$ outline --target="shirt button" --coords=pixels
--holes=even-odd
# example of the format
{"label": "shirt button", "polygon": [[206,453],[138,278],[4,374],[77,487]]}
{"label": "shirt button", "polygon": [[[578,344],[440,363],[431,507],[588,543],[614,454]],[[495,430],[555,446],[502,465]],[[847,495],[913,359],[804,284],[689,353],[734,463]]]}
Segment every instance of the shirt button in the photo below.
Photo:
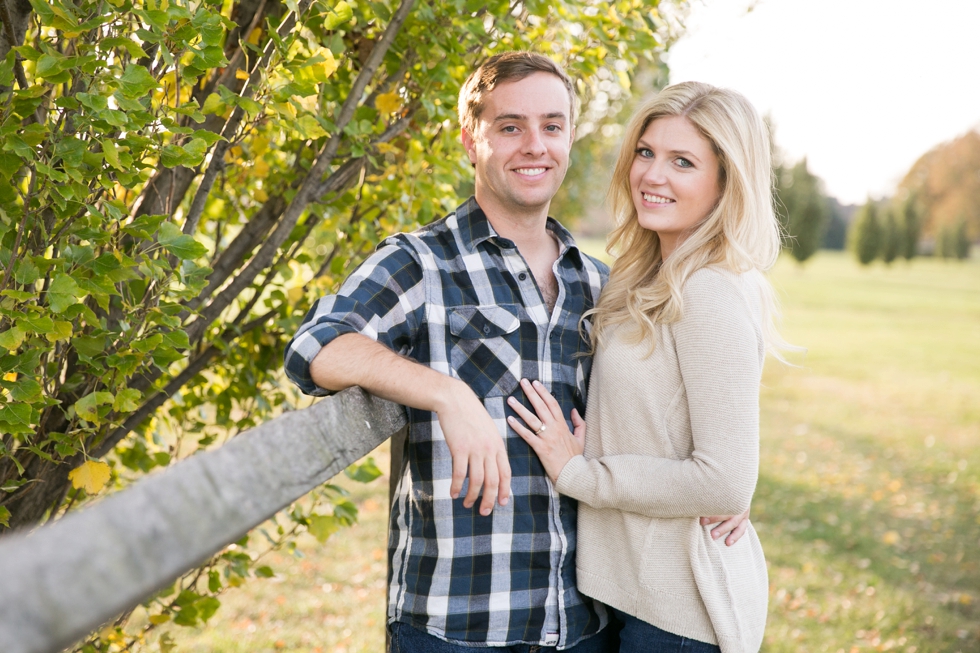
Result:
{"label": "shirt button", "polygon": [[527,274],[523,272],[521,272],[518,276],[519,280],[521,281],[525,281],[527,278]]}
{"label": "shirt button", "polygon": [[489,334],[491,330],[489,326],[487,325],[486,324],[483,328],[483,331],[485,335],[489,335]]}

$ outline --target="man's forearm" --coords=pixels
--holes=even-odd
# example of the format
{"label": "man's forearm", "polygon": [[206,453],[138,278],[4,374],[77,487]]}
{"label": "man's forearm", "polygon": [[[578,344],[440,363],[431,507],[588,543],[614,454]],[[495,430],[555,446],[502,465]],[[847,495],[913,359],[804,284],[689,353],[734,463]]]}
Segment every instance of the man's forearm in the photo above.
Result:
{"label": "man's forearm", "polygon": [[352,386],[359,386],[374,395],[409,407],[437,412],[444,408],[452,393],[462,391],[466,386],[459,381],[425,366],[398,355],[382,344],[360,334],[348,333],[338,337],[323,347],[310,366],[311,377],[317,385],[331,391],[339,391]]}
{"label": "man's forearm", "polygon": [[310,365],[311,376],[316,384],[329,390],[337,391],[356,385],[377,396],[407,406],[436,413],[453,460],[453,470],[449,494],[455,499],[461,492],[464,479],[468,477],[470,481],[463,505],[468,508],[474,506],[482,490],[481,514],[490,515],[496,498],[502,505],[507,503],[510,492],[510,468],[504,444],[496,425],[475,393],[465,383],[398,355],[383,345],[360,334],[349,333],[338,337],[321,349]]}

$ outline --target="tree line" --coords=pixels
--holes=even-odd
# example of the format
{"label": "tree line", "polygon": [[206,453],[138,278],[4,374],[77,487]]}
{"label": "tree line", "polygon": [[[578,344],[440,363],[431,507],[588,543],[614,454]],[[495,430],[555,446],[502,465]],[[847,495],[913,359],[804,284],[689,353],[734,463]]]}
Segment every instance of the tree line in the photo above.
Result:
{"label": "tree line", "polygon": [[893,197],[876,200],[870,198],[854,211],[850,211],[824,192],[822,181],[809,170],[805,159],[791,165],[777,161],[774,171],[777,209],[785,232],[784,248],[801,264],[819,249],[850,249],[861,264],[866,265],[876,260],[889,264],[900,258],[908,260],[922,254],[960,260],[969,258],[972,242],[980,233],[980,157],[980,136],[972,132],[923,156],[908,173]]}

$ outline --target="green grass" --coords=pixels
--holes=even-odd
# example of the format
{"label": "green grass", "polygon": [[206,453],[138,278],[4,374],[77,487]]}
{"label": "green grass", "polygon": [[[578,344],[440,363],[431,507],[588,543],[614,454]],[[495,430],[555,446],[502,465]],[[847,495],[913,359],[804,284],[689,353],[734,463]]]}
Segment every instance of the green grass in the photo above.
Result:
{"label": "green grass", "polygon": [[[764,651],[849,653],[863,651],[980,652],[980,264],[925,260],[861,269],[846,255],[821,252],[804,269],[783,259],[772,276],[783,300],[783,335],[791,342],[809,349],[799,368],[768,362],[762,392],[762,468],[752,514],[770,565],[770,612]],[[298,542],[302,558],[276,553],[270,561],[278,576],[268,580],[257,579],[223,596],[223,606],[204,629],[171,628],[181,651],[302,651],[375,653],[384,649],[386,477],[365,486],[349,484],[361,509],[361,523],[320,546],[310,537]],[[384,450],[375,454],[382,469],[388,468]]]}

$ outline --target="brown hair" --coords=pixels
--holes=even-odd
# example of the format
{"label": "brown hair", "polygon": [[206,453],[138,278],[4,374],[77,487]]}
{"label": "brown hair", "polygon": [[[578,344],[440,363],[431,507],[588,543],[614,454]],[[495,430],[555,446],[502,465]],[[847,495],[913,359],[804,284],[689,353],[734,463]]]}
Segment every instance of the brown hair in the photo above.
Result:
{"label": "brown hair", "polygon": [[568,91],[570,103],[569,123],[574,123],[576,96],[573,82],[560,65],[544,55],[523,51],[510,51],[491,56],[480,65],[467,79],[461,88],[458,101],[458,114],[461,127],[471,133],[474,131],[476,122],[483,111],[485,94],[492,91],[497,84],[521,80],[535,73],[542,72],[554,75],[560,79]]}

